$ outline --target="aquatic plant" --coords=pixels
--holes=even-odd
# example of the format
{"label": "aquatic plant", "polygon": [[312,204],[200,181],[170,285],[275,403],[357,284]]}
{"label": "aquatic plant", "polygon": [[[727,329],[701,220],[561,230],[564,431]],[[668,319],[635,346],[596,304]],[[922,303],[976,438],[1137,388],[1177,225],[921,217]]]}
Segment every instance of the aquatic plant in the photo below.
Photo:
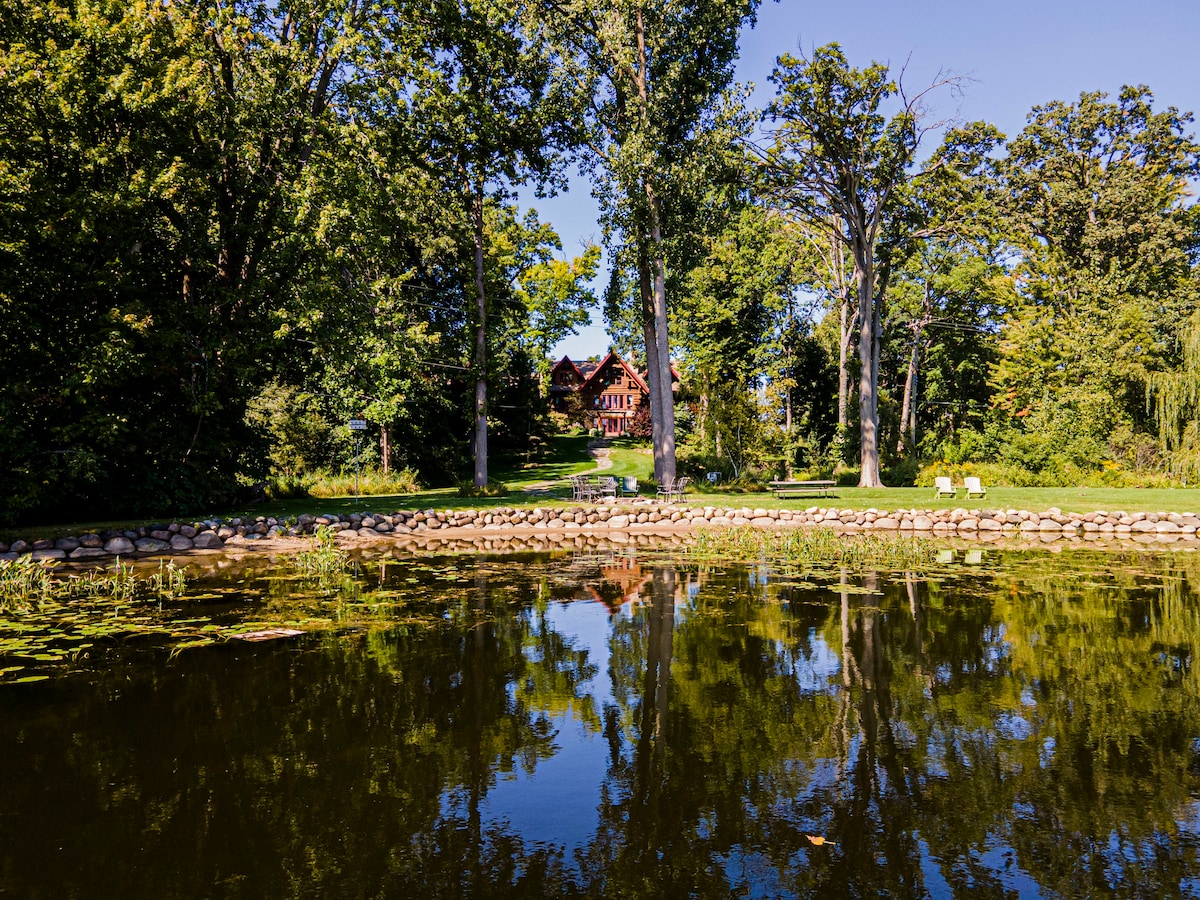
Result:
{"label": "aquatic plant", "polygon": [[51,596],[53,588],[53,579],[51,575],[51,566],[29,556],[22,556],[14,560],[0,560],[0,609],[15,610],[48,600]]}
{"label": "aquatic plant", "polygon": [[747,562],[765,561],[822,566],[874,567],[896,569],[927,565],[936,562],[936,544],[931,540],[888,533],[841,534],[826,528],[778,530],[743,527],[730,529],[703,529],[697,532],[694,540],[685,553],[693,559]]}
{"label": "aquatic plant", "polygon": [[339,581],[345,575],[349,559],[349,555],[337,545],[335,532],[324,526],[319,526],[313,534],[309,549],[298,552],[293,558],[293,565],[305,577],[328,581],[335,580]]}
{"label": "aquatic plant", "polygon": [[15,560],[0,560],[0,608],[15,612],[35,604],[78,599],[104,599],[128,602],[147,597],[172,598],[182,595],[186,587],[186,570],[170,562],[160,562],[159,571],[148,576],[139,576],[133,567],[117,558],[111,568],[93,569],[77,574],[57,575],[55,561],[34,560],[31,556],[23,556]]}
{"label": "aquatic plant", "polygon": [[102,598],[127,602],[131,602],[136,599],[141,581],[131,566],[122,562],[118,556],[111,568],[88,570],[78,575],[70,575],[64,580],[57,580],[56,589],[67,598]]}
{"label": "aquatic plant", "polygon": [[149,577],[149,586],[151,591],[166,599],[174,599],[182,595],[186,589],[186,582],[185,569],[175,565],[173,561],[167,562],[160,561],[159,570]]}

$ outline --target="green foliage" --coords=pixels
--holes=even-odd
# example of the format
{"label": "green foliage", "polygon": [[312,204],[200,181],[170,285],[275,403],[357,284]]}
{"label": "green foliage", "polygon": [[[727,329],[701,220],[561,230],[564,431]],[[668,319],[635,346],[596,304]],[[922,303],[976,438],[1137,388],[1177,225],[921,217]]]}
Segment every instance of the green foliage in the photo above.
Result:
{"label": "green foliage", "polygon": [[305,577],[320,581],[336,580],[342,578],[346,573],[350,555],[338,546],[335,532],[324,526],[318,526],[313,534],[308,548],[298,552],[291,558],[292,567]]}
{"label": "green foliage", "polygon": [[849,346],[849,291],[858,323],[860,468],[863,487],[879,485],[883,337],[889,287],[893,273],[927,238],[959,231],[972,211],[975,179],[999,137],[995,129],[981,123],[947,131],[942,144],[926,162],[917,166],[917,148],[928,130],[923,99],[935,88],[957,84],[951,76],[911,95],[885,64],[874,62],[863,70],[852,67],[836,42],[816,49],[809,58],[782,55],[771,77],[778,94],[765,113],[776,124],[773,144],[764,155],[773,204],[787,217],[801,223],[810,236],[830,246],[830,262],[842,267],[848,257],[853,275],[838,280],[839,340]]}
{"label": "green foliage", "polygon": [[52,566],[40,561],[34,560],[31,555],[23,555],[14,560],[0,560],[0,606],[9,610],[19,610],[49,599],[53,593],[54,580],[51,575]]}
{"label": "green foliage", "polygon": [[1200,173],[1200,147],[1184,133],[1191,116],[1172,108],[1155,112],[1151,92],[1144,87],[1124,87],[1115,102],[1106,102],[1104,93],[1083,93],[1075,103],[1054,102],[1034,109],[1026,129],[1009,144],[1008,156],[999,166],[999,205],[1008,218],[1021,261],[1016,273],[1022,293],[1004,333],[992,378],[1001,410],[1024,416],[1041,410],[1043,420],[1068,416],[1059,430],[1080,429],[1097,444],[1117,430],[1154,433],[1145,405],[1146,386],[1178,365],[1178,330],[1199,297],[1191,256],[1197,243],[1192,211],[1185,202],[1188,180]]}
{"label": "green foliage", "polygon": [[385,475],[378,468],[362,468],[356,476],[353,469],[336,473],[326,471],[315,473],[307,486],[307,494],[316,497],[345,497],[355,494],[356,480],[359,494],[366,496],[381,495],[414,494],[421,490],[416,471],[408,468],[393,471]]}
{"label": "green foliage", "polygon": [[827,528],[801,529],[766,529],[744,527],[723,529],[700,529],[687,551],[693,558],[754,563],[758,562],[823,567],[879,568],[898,570],[931,565],[936,559],[936,542],[926,538],[904,537],[892,534],[864,534],[847,537]]}
{"label": "green foliage", "polygon": [[89,569],[81,573],[71,573],[61,576],[55,574],[57,564],[53,561],[34,560],[29,554],[14,560],[0,560],[0,607],[13,611],[51,602],[66,602],[76,598],[101,599],[130,603],[152,599],[173,599],[182,595],[187,585],[186,571],[171,562],[160,561],[158,571],[142,576],[131,566],[117,559],[110,568]]}
{"label": "green foliage", "polygon": [[480,486],[471,481],[463,481],[458,485],[457,496],[465,498],[491,498],[508,496],[509,490],[508,485],[502,482],[492,481],[485,485]]}

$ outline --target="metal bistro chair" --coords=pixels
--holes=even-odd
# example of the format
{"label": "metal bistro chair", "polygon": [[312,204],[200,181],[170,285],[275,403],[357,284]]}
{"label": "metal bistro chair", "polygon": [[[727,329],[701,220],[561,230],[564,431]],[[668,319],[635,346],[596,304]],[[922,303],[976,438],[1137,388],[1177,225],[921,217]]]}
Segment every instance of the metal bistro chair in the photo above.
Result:
{"label": "metal bistro chair", "polygon": [[569,480],[572,486],[572,500],[582,502],[595,500],[599,494],[598,488],[594,485],[588,483],[585,477],[580,475],[569,476]]}
{"label": "metal bistro chair", "polygon": [[690,481],[689,476],[681,476],[676,479],[669,493],[668,500],[673,495],[679,503],[684,502],[684,493]]}
{"label": "metal bistro chair", "polygon": [[618,491],[617,479],[612,476],[598,476],[597,495],[596,499],[616,499]]}
{"label": "metal bistro chair", "polygon": [[674,483],[674,479],[668,477],[659,485],[656,494],[656,499],[662,499],[670,502],[673,493]]}

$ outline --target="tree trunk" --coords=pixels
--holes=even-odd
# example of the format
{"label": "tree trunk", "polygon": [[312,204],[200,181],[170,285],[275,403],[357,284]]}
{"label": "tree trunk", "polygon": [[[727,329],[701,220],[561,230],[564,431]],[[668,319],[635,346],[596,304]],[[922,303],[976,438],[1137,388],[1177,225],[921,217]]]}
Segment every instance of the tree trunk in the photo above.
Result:
{"label": "tree trunk", "polygon": [[664,265],[659,203],[651,183],[647,180],[646,191],[650,214],[650,230],[653,249],[653,323],[657,352],[656,364],[648,384],[652,396],[657,394],[660,416],[653,421],[652,438],[655,469],[664,480],[674,479],[676,472],[674,405],[669,347]]}
{"label": "tree trunk", "polygon": [[860,429],[860,487],[882,487],[879,471],[878,421],[877,412],[878,360],[878,317],[874,304],[873,261],[864,255],[856,259],[856,274],[859,308],[859,357],[860,361],[859,394]]}
{"label": "tree trunk", "polygon": [[390,474],[390,438],[389,425],[385,423],[381,426],[380,441],[380,448],[382,469],[382,473],[385,478]]}
{"label": "tree trunk", "polygon": [[[646,246],[646,238],[644,234],[639,236],[639,252],[638,256],[639,278],[639,287],[642,304],[643,333],[646,355],[646,375],[651,413],[652,427],[652,446],[658,424],[662,419],[661,394],[655,391],[653,386],[658,368],[658,345],[654,326],[653,283],[648,252]],[[657,453],[653,457],[654,476],[656,483],[662,484],[663,478]]]}
{"label": "tree trunk", "polygon": [[[674,406],[670,367],[670,356],[665,288],[665,270],[661,224],[661,205],[648,172],[641,178],[647,204],[653,282],[652,297],[652,338],[647,328],[648,386],[652,401],[652,439],[655,475],[657,480],[673,480],[676,473]],[[635,24],[638,53],[638,64],[635,76],[643,128],[649,129],[649,73],[643,14],[640,5],[636,11]],[[655,356],[650,355],[651,343],[656,348]]]}
{"label": "tree trunk", "polygon": [[484,275],[484,235],[483,210],[484,194],[482,181],[473,190],[472,212],[474,236],[475,284],[477,296],[477,320],[474,364],[476,375],[474,410],[475,414],[474,449],[474,486],[485,487],[488,482],[487,374],[487,306]]}
{"label": "tree trunk", "polygon": [[908,370],[905,383],[897,448],[897,453],[903,453],[905,449],[905,440],[911,426],[912,434],[910,448],[915,449],[916,421],[915,396],[917,372],[919,363],[920,329],[915,327],[913,344],[911,349]]}

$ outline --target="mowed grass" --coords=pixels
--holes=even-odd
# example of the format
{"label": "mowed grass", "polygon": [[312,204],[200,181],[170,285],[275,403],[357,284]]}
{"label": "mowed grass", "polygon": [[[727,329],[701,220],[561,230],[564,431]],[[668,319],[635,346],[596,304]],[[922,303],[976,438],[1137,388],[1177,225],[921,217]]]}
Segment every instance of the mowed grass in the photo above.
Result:
{"label": "mowed grass", "polygon": [[[692,505],[739,508],[805,509],[813,506],[881,510],[914,509],[1023,510],[1042,512],[1055,507],[1065,512],[1200,512],[1200,489],[1133,489],[1078,487],[1036,488],[989,486],[986,497],[968,499],[960,486],[956,498],[937,498],[932,487],[857,488],[838,487],[833,498],[805,497],[780,500],[770,492],[735,492],[711,489],[702,479],[690,488],[685,501]],[[556,437],[539,462],[494,469],[493,478],[510,486],[507,496],[486,498],[462,498],[452,486],[409,494],[290,499],[235,508],[204,510],[175,520],[273,517],[281,520],[304,514],[347,514],[366,511],[386,513],[402,509],[528,508],[569,503],[571,494],[567,476],[580,473],[599,474],[596,461],[588,453],[588,437],[563,435]],[[602,471],[605,475],[638,477],[641,496],[655,496],[650,452],[627,441],[615,441],[609,448],[610,467]],[[0,540],[33,539],[146,525],[148,519],[64,523],[0,529]]]}

